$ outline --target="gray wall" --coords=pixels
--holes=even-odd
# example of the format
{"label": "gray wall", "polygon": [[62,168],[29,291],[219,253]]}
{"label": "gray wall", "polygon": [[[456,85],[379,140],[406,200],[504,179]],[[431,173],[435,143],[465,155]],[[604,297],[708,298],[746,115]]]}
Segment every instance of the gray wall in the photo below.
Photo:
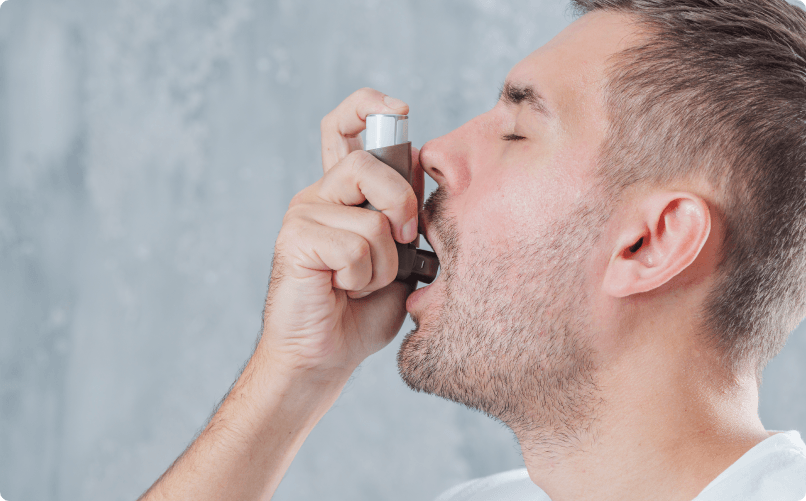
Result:
{"label": "gray wall", "polygon": [[[318,128],[320,118],[356,88],[368,85],[410,102],[412,139],[416,145],[447,132],[492,106],[508,68],[562,29],[570,20],[563,0],[421,0],[390,2],[375,0],[11,0],[0,7],[0,493],[8,500],[134,499],[149,486],[193,438],[250,353],[260,322],[274,240],[290,197],[320,176]],[[519,449],[506,428],[456,405],[408,391],[395,373],[396,342],[366,362],[300,452],[274,499],[428,499],[459,481],[521,465]],[[806,368],[806,329],[801,328],[766,373],[761,410],[768,428],[806,430]]]}

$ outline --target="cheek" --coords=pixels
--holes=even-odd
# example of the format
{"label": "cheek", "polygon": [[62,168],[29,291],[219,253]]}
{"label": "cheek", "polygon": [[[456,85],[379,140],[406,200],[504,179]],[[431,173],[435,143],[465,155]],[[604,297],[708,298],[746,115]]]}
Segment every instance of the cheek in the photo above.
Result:
{"label": "cheek", "polygon": [[567,204],[569,194],[567,188],[558,177],[545,177],[540,179],[533,173],[514,168],[512,172],[491,176],[486,179],[475,177],[469,188],[465,193],[465,202],[458,219],[460,235],[468,235],[487,244],[494,249],[499,247],[503,252],[513,243],[527,241],[548,231],[552,222]]}

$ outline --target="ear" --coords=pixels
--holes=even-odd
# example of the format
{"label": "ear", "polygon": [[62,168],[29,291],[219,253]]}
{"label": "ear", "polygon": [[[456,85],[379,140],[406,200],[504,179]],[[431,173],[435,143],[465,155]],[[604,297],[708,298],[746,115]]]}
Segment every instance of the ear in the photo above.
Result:
{"label": "ear", "polygon": [[626,216],[617,234],[615,247],[604,276],[603,289],[607,294],[616,297],[624,297],[653,290],[661,286],[682,272],[696,259],[708,238],[711,228],[711,218],[707,203],[698,196],[685,192],[672,193],[666,192],[653,194],[648,198],[643,198],[636,210]]}

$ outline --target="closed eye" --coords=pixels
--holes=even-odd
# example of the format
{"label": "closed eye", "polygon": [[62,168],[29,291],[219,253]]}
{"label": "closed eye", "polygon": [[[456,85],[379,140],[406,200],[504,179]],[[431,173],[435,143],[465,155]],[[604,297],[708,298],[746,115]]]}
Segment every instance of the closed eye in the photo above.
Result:
{"label": "closed eye", "polygon": [[514,134],[510,134],[502,136],[502,139],[506,141],[518,141],[526,139],[526,137],[521,136]]}

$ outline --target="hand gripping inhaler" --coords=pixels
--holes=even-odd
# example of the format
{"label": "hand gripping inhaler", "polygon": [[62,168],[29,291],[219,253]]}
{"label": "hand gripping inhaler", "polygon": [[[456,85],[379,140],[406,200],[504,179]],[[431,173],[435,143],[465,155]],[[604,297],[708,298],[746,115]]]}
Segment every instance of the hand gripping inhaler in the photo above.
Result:
{"label": "hand gripping inhaler", "polygon": [[[378,114],[367,115],[366,124],[366,144],[365,149],[374,156],[391,167],[412,184],[412,171],[411,144],[408,140],[408,116],[404,115]],[[418,249],[414,243],[402,244],[396,242],[398,257],[398,272],[395,280],[407,283],[416,289],[417,281],[429,284],[435,279],[439,268],[438,258],[435,253],[422,249]],[[377,210],[366,201],[361,207]]]}

